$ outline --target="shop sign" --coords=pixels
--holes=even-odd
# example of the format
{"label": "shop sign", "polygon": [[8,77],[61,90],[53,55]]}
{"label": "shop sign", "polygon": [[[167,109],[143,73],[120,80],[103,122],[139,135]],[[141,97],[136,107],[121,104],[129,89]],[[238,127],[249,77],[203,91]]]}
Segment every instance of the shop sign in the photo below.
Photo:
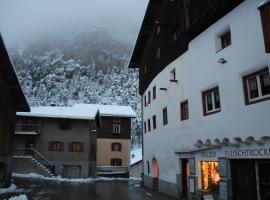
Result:
{"label": "shop sign", "polygon": [[208,158],[213,158],[217,157],[216,154],[216,152],[214,151],[204,151],[202,152],[201,153],[201,157]]}
{"label": "shop sign", "polygon": [[228,158],[270,158],[270,148],[256,148],[244,149],[236,148],[238,149],[226,150],[224,151],[225,157]]}
{"label": "shop sign", "polygon": [[219,189],[219,194],[220,198],[218,199],[223,200],[227,200],[228,199],[227,196],[228,198],[227,186],[227,182],[220,182]]}

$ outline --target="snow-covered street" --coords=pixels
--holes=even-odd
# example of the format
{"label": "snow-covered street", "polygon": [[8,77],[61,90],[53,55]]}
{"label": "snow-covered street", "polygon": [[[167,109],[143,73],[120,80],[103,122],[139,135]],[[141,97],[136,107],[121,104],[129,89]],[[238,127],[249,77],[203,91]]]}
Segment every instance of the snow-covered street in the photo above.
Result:
{"label": "snow-covered street", "polygon": [[15,177],[13,181],[17,188],[13,193],[8,193],[0,194],[0,199],[8,199],[15,196],[21,196],[22,197],[27,196],[28,200],[50,200],[48,199],[55,200],[67,199],[74,200],[82,200],[86,199],[97,200],[150,200],[173,200],[173,198],[168,197],[153,191],[140,188],[140,182],[136,180],[105,180],[107,179],[84,183],[52,181],[39,179],[31,179],[21,178]]}

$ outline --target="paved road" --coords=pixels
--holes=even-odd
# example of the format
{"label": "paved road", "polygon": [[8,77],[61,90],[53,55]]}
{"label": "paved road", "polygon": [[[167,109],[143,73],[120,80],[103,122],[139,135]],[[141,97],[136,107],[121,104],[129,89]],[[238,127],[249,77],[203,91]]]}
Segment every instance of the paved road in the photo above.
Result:
{"label": "paved road", "polygon": [[68,183],[64,183],[49,181],[16,178],[14,181],[15,184],[18,188],[19,193],[15,194],[9,194],[5,196],[0,196],[0,200],[1,199],[7,198],[13,195],[26,194],[29,200],[62,200],[60,199],[69,200],[176,200],[169,197],[150,190],[142,189],[137,181],[100,181],[93,183],[88,184]]}

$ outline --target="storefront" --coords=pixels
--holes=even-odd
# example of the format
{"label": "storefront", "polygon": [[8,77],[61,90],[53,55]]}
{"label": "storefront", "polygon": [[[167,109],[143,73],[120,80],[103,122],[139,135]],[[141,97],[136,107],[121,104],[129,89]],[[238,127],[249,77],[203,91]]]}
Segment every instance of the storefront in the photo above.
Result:
{"label": "storefront", "polygon": [[[186,181],[186,186],[179,185],[182,196],[186,196],[189,199],[209,199],[231,200],[235,199],[254,200],[270,200],[270,142],[268,138],[267,140],[261,141],[241,142],[235,143],[212,145],[202,145],[202,147],[194,149],[190,151],[177,151],[176,153],[179,157],[180,163],[187,163],[188,170],[181,165],[180,174],[182,175],[182,179]],[[185,190],[185,186],[188,193],[184,194]]]}

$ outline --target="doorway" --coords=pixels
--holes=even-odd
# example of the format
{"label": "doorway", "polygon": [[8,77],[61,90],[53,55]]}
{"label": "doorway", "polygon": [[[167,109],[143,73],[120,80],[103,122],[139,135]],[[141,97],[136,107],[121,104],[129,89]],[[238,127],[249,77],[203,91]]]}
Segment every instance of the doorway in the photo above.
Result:
{"label": "doorway", "polygon": [[159,170],[158,163],[156,159],[157,158],[153,158],[152,160],[153,174],[153,190],[158,191],[159,179]]}
{"label": "doorway", "polygon": [[257,198],[256,183],[256,179],[255,162],[252,160],[231,160],[232,181],[233,197],[234,200],[256,200]]}
{"label": "doorway", "polygon": [[181,159],[181,163],[182,175],[181,179],[182,179],[181,183],[182,183],[180,187],[181,187],[182,195],[182,197],[187,197],[187,189],[188,187],[187,183],[189,172],[189,164],[188,159]]}

